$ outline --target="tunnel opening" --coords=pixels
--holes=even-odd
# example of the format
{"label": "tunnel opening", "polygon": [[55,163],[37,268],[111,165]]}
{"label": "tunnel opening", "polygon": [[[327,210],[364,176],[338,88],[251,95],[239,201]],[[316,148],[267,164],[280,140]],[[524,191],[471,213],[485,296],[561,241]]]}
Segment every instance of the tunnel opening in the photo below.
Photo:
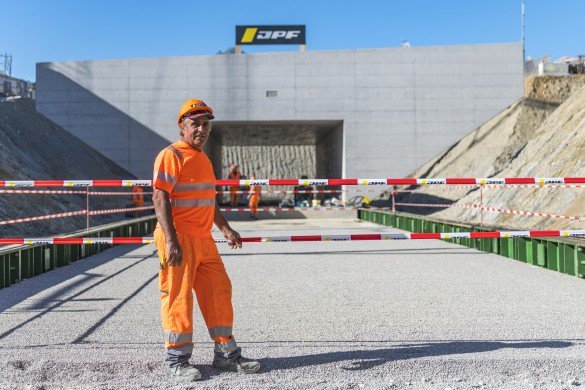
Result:
{"label": "tunnel opening", "polygon": [[[278,178],[300,178],[304,175],[309,178],[335,178],[342,177],[343,167],[343,120],[317,120],[313,121],[214,121],[210,139],[204,148],[213,164],[216,178],[227,178],[230,167],[233,163],[238,163],[240,171],[247,178],[254,176],[259,179]],[[283,198],[283,195],[269,194],[263,197],[264,202],[275,202]],[[292,189],[292,187],[274,187],[273,190]]]}

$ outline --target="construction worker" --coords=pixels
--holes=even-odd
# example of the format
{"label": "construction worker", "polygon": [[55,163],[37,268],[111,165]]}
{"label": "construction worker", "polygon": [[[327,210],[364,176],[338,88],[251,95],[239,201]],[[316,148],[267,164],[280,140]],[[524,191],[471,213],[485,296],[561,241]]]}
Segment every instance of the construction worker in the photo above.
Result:
{"label": "construction worker", "polygon": [[[301,186],[295,186],[294,189],[296,191],[295,196],[296,202],[296,206],[303,207],[310,207],[310,202],[312,197],[312,193],[308,193],[305,191],[312,191],[313,190],[312,186],[299,185]],[[304,175],[301,175],[301,179],[304,180],[308,179],[308,176]]]}
{"label": "construction worker", "polygon": [[[237,192],[239,188],[238,186],[230,186],[229,190],[230,192],[230,206],[233,207],[237,207],[238,205],[239,195]],[[233,180],[240,180],[242,175],[238,170],[239,166],[236,162],[231,165],[230,171],[228,175],[228,179]]]}
{"label": "construction worker", "polygon": [[242,244],[239,234],[230,227],[217,206],[215,189],[216,181],[211,162],[201,149],[209,137],[213,115],[212,109],[199,99],[189,99],[181,106],[178,117],[181,139],[160,152],[154,163],[153,197],[158,223],[154,235],[160,261],[159,284],[161,295],[161,314],[165,337],[167,371],[171,376],[190,381],[202,379],[199,370],[189,363],[193,347],[192,335],[193,329],[193,290],[210,334],[215,343],[213,367],[223,370],[251,373],[260,370],[260,363],[243,357],[232,333],[233,317],[232,298],[232,286],[210,231],[214,222],[224,235],[232,249],[241,248]]}
{"label": "construction worker", "polygon": [[[132,192],[132,201],[135,209],[136,208],[144,207],[144,191],[142,187],[140,186],[134,186],[131,192]],[[141,213],[141,211],[136,209],[134,214],[136,218],[140,217]]]}
{"label": "construction worker", "polygon": [[[249,198],[250,218],[256,220],[258,219],[257,216],[258,205],[259,203],[261,191],[261,187],[258,185],[253,185],[250,187]],[[255,180],[255,176],[251,176],[251,180]]]}

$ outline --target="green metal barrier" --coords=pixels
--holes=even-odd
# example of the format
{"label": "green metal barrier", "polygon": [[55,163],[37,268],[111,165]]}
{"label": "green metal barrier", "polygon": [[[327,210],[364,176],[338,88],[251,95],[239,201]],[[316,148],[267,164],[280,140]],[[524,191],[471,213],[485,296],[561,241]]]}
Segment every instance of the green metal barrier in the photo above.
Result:
{"label": "green metal barrier", "polygon": [[[0,247],[0,289],[7,287],[22,280],[27,279],[66,265],[78,260],[92,255],[114,246],[110,244],[78,245],[42,245],[15,245]],[[116,236],[135,237],[148,236],[153,232],[156,224],[156,217],[153,215],[95,227],[88,230],[82,230],[62,237],[112,237]]]}
{"label": "green metal barrier", "polygon": [[[462,238],[449,240],[455,243],[486,252],[493,253],[530,264],[585,279],[585,241],[577,239],[535,238],[513,237],[514,238],[490,239],[476,239]],[[357,214],[360,219],[412,232],[430,232],[434,233],[482,231],[487,229],[475,226],[436,221],[414,215],[364,209],[360,209]]]}

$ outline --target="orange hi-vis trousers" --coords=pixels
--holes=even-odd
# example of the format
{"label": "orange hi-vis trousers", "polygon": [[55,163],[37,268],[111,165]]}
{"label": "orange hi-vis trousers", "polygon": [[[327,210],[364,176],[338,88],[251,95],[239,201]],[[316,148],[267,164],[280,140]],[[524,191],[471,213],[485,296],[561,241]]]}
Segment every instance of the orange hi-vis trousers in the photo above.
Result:
{"label": "orange hi-vis trousers", "polygon": [[258,209],[259,201],[259,196],[255,195],[251,195],[250,198],[249,202],[249,206],[251,210],[252,214],[256,214]]}
{"label": "orange hi-vis trousers", "polygon": [[233,206],[237,206],[239,198],[239,194],[235,191],[239,191],[239,187],[231,187],[229,188],[230,196],[230,204]]}
{"label": "orange hi-vis trousers", "polygon": [[191,357],[192,349],[194,291],[210,335],[215,342],[215,352],[230,357],[240,351],[232,335],[233,318],[232,297],[232,286],[214,240],[210,238],[198,238],[177,232],[182,254],[182,263],[178,266],[169,266],[166,262],[166,247],[162,229],[157,228],[154,233],[155,243],[158,251],[160,263],[159,278],[159,287],[161,294],[161,311],[162,323],[165,334],[165,345],[167,352],[166,362],[171,365],[186,362]]}

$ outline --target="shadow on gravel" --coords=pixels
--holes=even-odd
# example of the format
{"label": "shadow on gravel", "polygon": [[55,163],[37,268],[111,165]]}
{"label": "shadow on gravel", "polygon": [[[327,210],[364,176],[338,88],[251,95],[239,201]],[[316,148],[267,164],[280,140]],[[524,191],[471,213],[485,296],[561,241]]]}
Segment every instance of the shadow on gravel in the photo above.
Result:
{"label": "shadow on gravel", "polygon": [[100,327],[110,318],[115,314],[127,303],[141,292],[141,291],[158,278],[158,271],[156,274],[150,278],[140,286],[131,294],[128,296],[112,309],[97,322],[92,326],[85,332],[80,336],[73,341],[73,344],[84,343],[86,338],[87,338]]}
{"label": "shadow on gravel", "polygon": [[[73,301],[85,293],[107,281],[119,275],[144,261],[152,258],[156,254],[153,251],[151,254],[141,257],[136,261],[112,274],[105,277],[101,275],[98,280],[74,294],[63,299],[56,299],[67,293],[72,287],[81,286],[89,281],[93,281],[93,279],[82,278],[81,281],[77,281],[66,285],[44,299],[39,307],[35,311],[42,310],[37,314],[15,326],[9,329],[3,331],[0,335],[0,340],[6,337],[21,327],[39,318],[48,313],[55,311],[65,303]],[[98,265],[119,257],[123,257],[120,252],[112,251],[108,257],[96,264],[96,262],[90,262],[83,266],[92,268]],[[141,286],[138,291],[127,298],[109,314],[112,315],[125,303],[146,286]],[[84,338],[96,329],[110,317],[106,317],[99,322],[90,329],[90,333],[84,334]],[[39,283],[45,285],[44,289],[52,286],[46,285],[50,282],[55,282],[54,278]],[[156,276],[147,281],[149,284]],[[40,276],[35,278],[35,282],[41,278]],[[72,267],[79,272],[79,267]],[[125,248],[125,250],[131,250],[136,248]],[[27,298],[19,297],[21,301]],[[63,279],[63,274],[58,277]],[[83,341],[83,339],[78,339],[78,341]],[[66,277],[63,281],[68,279]]]}
{"label": "shadow on gravel", "polygon": [[[443,207],[434,207],[412,206],[396,205],[396,211],[406,213],[428,216],[448,208],[448,206],[456,202],[454,200],[430,194],[417,192],[411,193],[399,193],[395,199],[397,203],[428,204],[447,205]],[[465,195],[465,196],[473,192],[478,190],[478,187],[472,187]],[[416,189],[416,187],[409,187],[409,189]]]}
{"label": "shadow on gravel", "polygon": [[424,344],[409,344],[385,349],[345,351],[277,358],[269,358],[261,359],[263,366],[263,372],[278,370],[293,369],[308,366],[335,363],[346,362],[347,366],[339,367],[346,370],[366,370],[390,362],[418,358],[488,352],[503,349],[567,348],[575,344],[565,341],[536,341],[514,342],[484,341],[454,341],[452,342],[444,342]]}
{"label": "shadow on gravel", "polygon": [[[90,270],[117,258],[123,256],[136,249],[136,245],[125,245],[109,249],[90,257],[76,261],[67,266],[56,269],[34,277],[34,279],[26,280],[11,286],[0,291],[0,313],[21,302],[45,290],[65,282],[69,282],[34,304],[28,308],[35,310],[44,309],[50,304],[77,287],[91,282],[104,276],[100,274],[89,272]],[[79,277],[74,281],[70,280],[75,277]]]}

